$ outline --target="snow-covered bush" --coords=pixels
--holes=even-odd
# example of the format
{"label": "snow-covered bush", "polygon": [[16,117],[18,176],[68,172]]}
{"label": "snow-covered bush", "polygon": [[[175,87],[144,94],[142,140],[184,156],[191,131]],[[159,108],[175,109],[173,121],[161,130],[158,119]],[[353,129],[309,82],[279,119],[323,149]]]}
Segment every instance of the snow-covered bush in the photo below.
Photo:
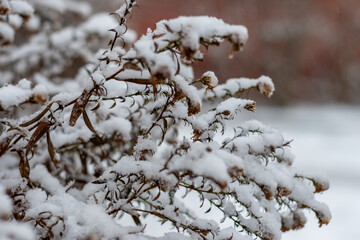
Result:
{"label": "snow-covered bush", "polygon": [[[0,46],[14,42],[13,44],[0,49],[0,73],[3,77],[0,86],[6,83],[16,83],[18,79],[25,78],[41,84],[45,82],[59,83],[68,82],[76,77],[78,70],[86,64],[98,62],[95,53],[101,48],[106,47],[111,35],[110,29],[116,25],[116,19],[112,17],[107,13],[103,13],[91,14],[91,8],[89,4],[85,2],[62,0],[55,0],[49,1],[37,0],[29,1],[32,5],[25,1],[11,0],[5,0],[0,2],[0,25]],[[122,37],[129,42],[132,42],[136,37],[134,31],[129,31]],[[28,9],[26,17],[19,13],[20,9]],[[19,20],[15,26],[12,22],[13,18]],[[55,85],[55,91],[49,90],[54,93],[59,91]]]}
{"label": "snow-covered bush", "polygon": [[[327,206],[315,200],[314,194],[326,190],[329,184],[322,178],[298,171],[292,167],[293,160],[288,141],[284,140],[280,132],[255,120],[239,124],[224,141],[217,138],[227,130],[229,121],[243,111],[255,111],[255,101],[237,98],[238,94],[254,87],[270,98],[275,88],[270,78],[263,76],[257,79],[236,78],[219,85],[216,75],[211,71],[204,73],[200,79],[195,79],[191,64],[203,58],[202,49],[228,40],[232,46],[231,56],[242,48],[248,37],[246,27],[226,24],[221,20],[210,17],[183,17],[162,21],[135,42],[133,33],[127,31],[126,22],[136,3],[130,0],[114,13],[116,21],[103,14],[88,17],[83,23],[71,26],[70,18],[68,23],[45,18],[49,13],[41,8],[67,11],[81,7],[68,7],[80,2],[54,1],[65,8],[57,7],[46,1],[1,1],[2,20],[0,27],[4,44],[15,40],[14,44],[1,49],[0,63],[3,85],[0,89],[0,109],[2,130],[0,141],[0,239],[154,239],[144,234],[146,217],[150,215],[162,222],[171,224],[176,228],[159,239],[280,239],[282,232],[303,227],[306,221],[303,211],[309,209],[315,213],[320,225],[327,224],[331,217]],[[232,221],[234,227],[224,228],[214,220],[199,218],[184,202],[180,193],[195,192],[201,201],[210,205],[209,212],[216,208],[223,213],[223,219]],[[15,16],[23,17],[18,9],[29,9],[29,18],[38,16],[39,31],[19,42],[10,20]],[[108,37],[108,27],[112,36],[107,49],[101,50],[98,45]],[[192,129],[192,137],[182,133],[185,127]],[[122,219],[132,219],[132,225]],[[27,77],[16,82],[23,75]]]}

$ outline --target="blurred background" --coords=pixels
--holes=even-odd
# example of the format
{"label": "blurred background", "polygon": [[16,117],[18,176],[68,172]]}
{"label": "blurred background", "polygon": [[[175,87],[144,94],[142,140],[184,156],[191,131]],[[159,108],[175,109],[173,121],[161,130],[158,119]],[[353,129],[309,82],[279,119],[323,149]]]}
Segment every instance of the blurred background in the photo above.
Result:
{"label": "blurred background", "polygon": [[[218,17],[229,23],[245,25],[249,31],[249,40],[243,51],[230,60],[227,58],[232,48],[228,45],[209,49],[204,62],[197,65],[197,76],[201,75],[203,71],[210,69],[216,73],[219,79],[224,80],[231,77],[257,77],[261,75],[269,75],[275,83],[277,91],[269,103],[281,105],[297,103],[360,103],[360,2],[356,0],[274,0],[270,1],[262,0],[184,0],[180,1],[172,0],[138,0],[139,8],[135,10],[129,25],[140,34],[145,33],[148,27],[153,29],[156,22],[165,19],[174,18],[180,15],[208,15]],[[116,9],[122,2],[118,0],[107,0],[110,4],[94,1],[103,10]]]}
{"label": "blurred background", "polygon": [[[245,25],[249,31],[249,40],[242,52],[235,55],[232,60],[227,59],[232,47],[226,44],[217,48],[210,48],[207,52],[204,62],[196,64],[195,73],[198,78],[204,71],[213,70],[221,81],[234,77],[245,77],[256,78],[262,75],[269,75],[275,83],[276,91],[272,99],[267,99],[254,91],[240,97],[255,99],[258,103],[256,113],[241,114],[239,121],[254,118],[281,130],[287,139],[293,139],[292,149],[297,158],[294,166],[309,171],[319,172],[328,176],[330,183],[330,190],[317,197],[328,204],[334,217],[329,225],[318,229],[314,215],[308,213],[309,223],[302,230],[284,234],[284,240],[311,239],[325,239],[329,240],[350,239],[358,239],[359,233],[358,226],[360,214],[360,147],[360,0],[355,0],[198,0],[138,0],[139,7],[133,13],[129,26],[141,35],[149,27],[153,29],[157,21],[176,17],[182,15],[209,15],[224,19],[228,23]],[[120,0],[110,0],[102,1],[90,0],[96,5],[97,11],[114,11],[122,5]],[[155,228],[148,227],[148,233],[156,235],[162,234]]]}
{"label": "blurred background", "polygon": [[[256,113],[250,113],[240,116],[241,121],[254,118],[281,130],[287,139],[293,139],[292,148],[296,158],[295,166],[308,171],[319,172],[328,176],[330,183],[330,190],[317,197],[328,204],[334,217],[329,225],[318,229],[314,214],[308,213],[309,223],[302,230],[284,234],[284,240],[317,239],[337,240],[342,239],[357,239],[359,235],[358,225],[360,214],[360,153],[359,149],[360,137],[360,0],[354,0],[221,0],[153,0],[149,1],[138,0],[139,8],[134,11],[129,26],[141,34],[149,27],[153,29],[157,21],[176,17],[182,15],[208,15],[218,17],[229,23],[245,25],[249,31],[249,40],[243,51],[230,60],[228,58],[232,46],[225,44],[217,48],[210,48],[207,52],[204,62],[196,64],[195,69],[196,78],[200,76],[204,71],[213,70],[221,81],[234,77],[245,77],[256,78],[262,75],[269,75],[275,83],[276,92],[270,100],[253,91],[241,97],[255,99],[258,103]],[[117,9],[122,2],[108,0],[108,4],[100,3],[94,0],[100,10]],[[156,228],[148,233],[157,235],[161,233]]]}

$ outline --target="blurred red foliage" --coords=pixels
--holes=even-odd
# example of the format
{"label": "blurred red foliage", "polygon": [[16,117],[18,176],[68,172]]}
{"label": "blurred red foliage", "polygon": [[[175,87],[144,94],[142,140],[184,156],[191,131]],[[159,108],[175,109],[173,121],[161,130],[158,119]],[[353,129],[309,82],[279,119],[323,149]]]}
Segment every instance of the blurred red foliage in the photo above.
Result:
{"label": "blurred red foliage", "polygon": [[209,69],[214,71],[220,79],[224,80],[228,78],[241,76],[252,77],[257,77],[262,74],[270,76],[274,81],[278,90],[272,102],[279,104],[293,103],[301,101],[314,102],[349,102],[353,103],[360,102],[360,0],[271,0],[184,0],[180,1],[172,0],[138,0],[139,7],[133,14],[130,27],[135,29],[140,33],[144,33],[148,27],[153,29],[157,21],[176,17],[180,15],[212,15],[234,24],[242,24],[248,27],[250,38],[242,53],[235,55],[234,59],[224,61],[225,49],[209,49],[204,63],[198,65],[196,76],[201,76],[202,72]]}

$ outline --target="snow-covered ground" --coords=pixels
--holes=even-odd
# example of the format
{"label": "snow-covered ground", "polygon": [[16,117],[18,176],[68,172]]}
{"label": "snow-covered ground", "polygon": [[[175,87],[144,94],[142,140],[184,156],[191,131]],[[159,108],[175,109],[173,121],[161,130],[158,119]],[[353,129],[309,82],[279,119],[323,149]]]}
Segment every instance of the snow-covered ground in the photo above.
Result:
{"label": "snow-covered ground", "polygon": [[308,214],[308,222],[304,229],[284,234],[283,240],[318,239],[334,240],[347,239],[359,239],[360,197],[360,107],[338,105],[336,106],[303,106],[279,108],[275,107],[258,106],[255,114],[245,114],[245,118],[255,118],[282,131],[286,139],[293,139],[292,146],[293,153],[296,155],[295,166],[310,171],[322,172],[327,175],[330,182],[330,189],[318,197],[318,199],[328,204],[332,212],[332,220],[329,225],[318,228],[314,215]]}

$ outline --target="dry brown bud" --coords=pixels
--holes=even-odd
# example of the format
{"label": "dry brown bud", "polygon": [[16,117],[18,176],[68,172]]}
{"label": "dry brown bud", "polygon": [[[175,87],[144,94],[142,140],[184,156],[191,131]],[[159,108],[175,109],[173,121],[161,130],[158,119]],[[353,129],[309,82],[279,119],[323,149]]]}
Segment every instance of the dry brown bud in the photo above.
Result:
{"label": "dry brown bud", "polygon": [[175,92],[173,99],[174,102],[176,102],[186,97],[186,96],[182,90],[178,89],[176,89]]}
{"label": "dry brown bud", "polygon": [[199,113],[201,109],[200,104],[193,105],[189,104],[188,107],[188,116],[189,116]]}
{"label": "dry brown bud", "polygon": [[319,227],[320,227],[325,224],[326,225],[330,222],[331,218],[332,217],[326,214],[321,211],[316,211],[315,214],[316,212],[316,216],[318,219],[319,223]]}
{"label": "dry brown bud", "polygon": [[201,82],[208,87],[206,88],[208,89],[212,89],[218,85],[218,80],[215,74],[211,71],[208,71],[204,73],[201,78],[200,81]]}
{"label": "dry brown bud", "polygon": [[274,196],[274,193],[270,186],[264,185],[263,185],[259,187],[261,188],[261,189],[264,194],[266,199],[268,200],[272,200]]}
{"label": "dry brown bud", "polygon": [[222,112],[222,114],[227,116],[231,114],[232,113],[228,110],[226,110]]}
{"label": "dry brown bud", "polygon": [[284,186],[279,185],[277,188],[278,194],[280,197],[289,196],[287,195],[291,194],[292,191],[291,190]]}
{"label": "dry brown bud", "polygon": [[269,85],[265,83],[261,84],[259,84],[258,87],[258,91],[259,89],[260,93],[265,95],[269,98],[270,98],[273,92],[273,90],[272,86]]}
{"label": "dry brown bud", "polygon": [[8,8],[3,6],[1,7],[0,8],[0,15],[5,15],[11,10]]}
{"label": "dry brown bud", "polygon": [[245,106],[245,110],[246,109],[249,111],[255,112],[255,108],[256,102],[255,101],[250,104],[248,104]]}
{"label": "dry brown bud", "polygon": [[325,181],[317,181],[313,180],[313,184],[315,188],[315,191],[313,192],[317,193],[325,191],[329,189],[329,183]]}

